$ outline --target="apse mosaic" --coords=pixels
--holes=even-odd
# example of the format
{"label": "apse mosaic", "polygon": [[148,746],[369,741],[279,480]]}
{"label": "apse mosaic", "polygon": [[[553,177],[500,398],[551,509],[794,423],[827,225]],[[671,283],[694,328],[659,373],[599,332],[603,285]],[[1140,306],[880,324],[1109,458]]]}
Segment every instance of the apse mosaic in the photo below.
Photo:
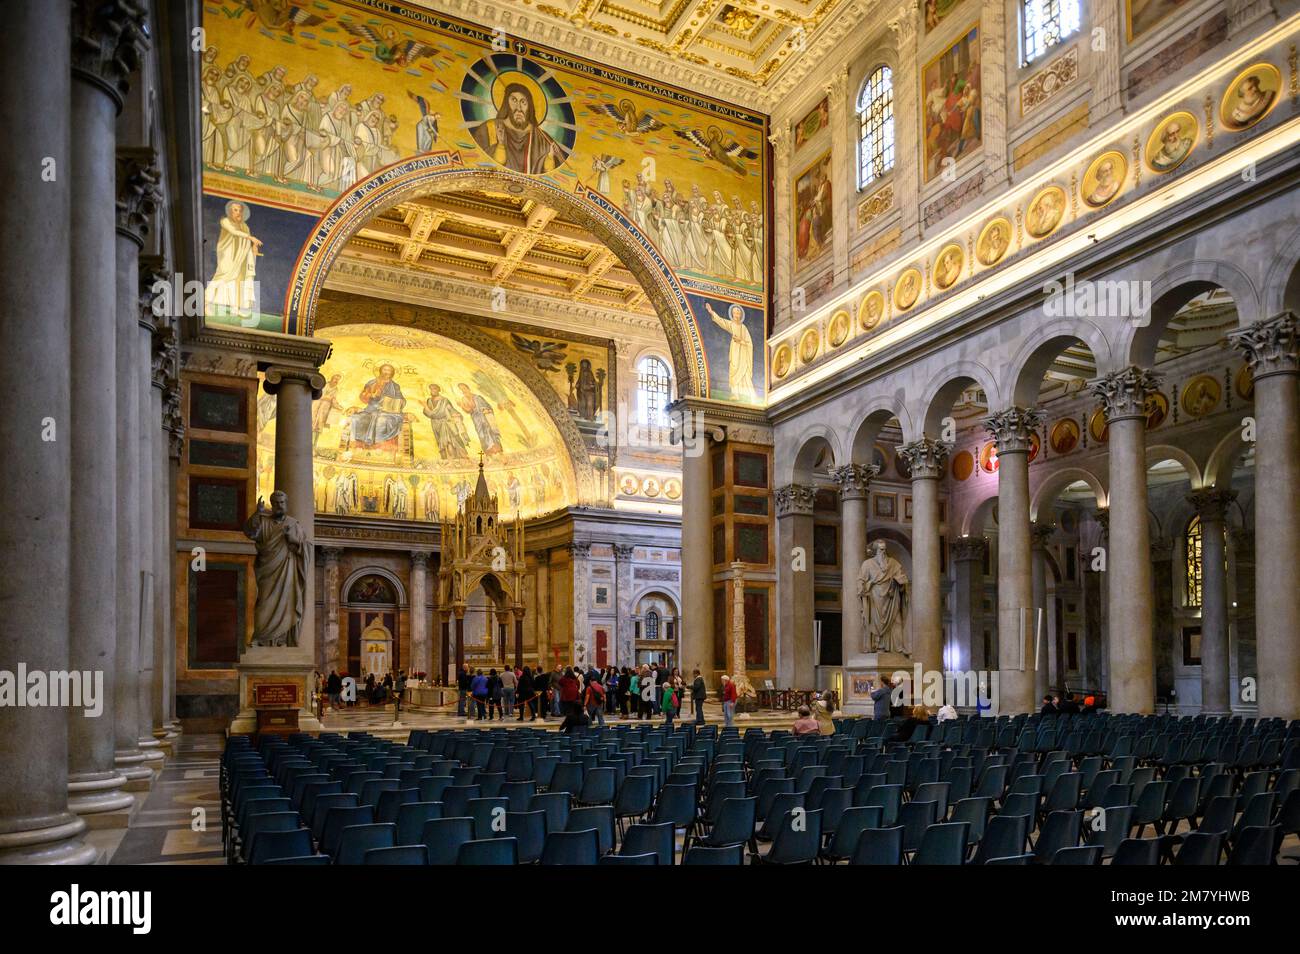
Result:
{"label": "apse mosaic", "polygon": [[[451,517],[474,488],[480,458],[492,493],[498,496],[503,513],[530,517],[554,511],[576,502],[576,484],[570,459],[559,430],[535,395],[509,371],[464,344],[425,331],[374,324],[333,326],[322,333],[334,346],[321,372],[327,382],[312,411],[313,467],[318,513],[437,522]],[[274,472],[275,398],[264,394],[259,398],[258,430],[259,494],[270,497]]]}
{"label": "apse mosaic", "polygon": [[[465,164],[544,178],[571,193],[586,188],[604,196],[647,236],[686,289],[711,297],[720,311],[739,301],[752,316],[751,334],[762,337],[764,328],[767,201],[765,178],[766,117],[754,114],[412,7],[373,0],[323,0],[293,5],[229,1],[205,3],[201,83],[207,276],[218,284],[219,297],[208,305],[210,322],[284,331],[287,278],[320,216],[339,195],[391,164],[430,152],[455,152]],[[735,336],[730,332],[707,339],[709,361],[722,363],[722,390],[751,391],[731,386],[728,352]],[[760,394],[765,384],[760,363],[755,383]]]}

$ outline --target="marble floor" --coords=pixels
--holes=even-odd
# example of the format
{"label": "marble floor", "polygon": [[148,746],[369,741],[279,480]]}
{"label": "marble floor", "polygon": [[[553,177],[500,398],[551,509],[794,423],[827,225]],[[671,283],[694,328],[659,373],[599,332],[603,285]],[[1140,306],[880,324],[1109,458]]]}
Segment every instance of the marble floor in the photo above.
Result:
{"label": "marble floor", "polygon": [[218,791],[220,755],[225,745],[222,735],[182,733],[178,738],[175,756],[167,760],[149,792],[137,794],[145,800],[133,817],[129,828],[91,832],[91,840],[104,850],[107,862],[111,864],[223,864],[220,804]]}

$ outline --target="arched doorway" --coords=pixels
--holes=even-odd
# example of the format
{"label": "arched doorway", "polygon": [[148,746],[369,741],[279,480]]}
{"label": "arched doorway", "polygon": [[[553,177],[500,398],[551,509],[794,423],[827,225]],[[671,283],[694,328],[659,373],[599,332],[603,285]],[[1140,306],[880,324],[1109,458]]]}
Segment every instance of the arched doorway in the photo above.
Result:
{"label": "arched doorway", "polygon": [[[346,620],[347,648],[345,660],[347,673],[362,681],[370,671],[380,680],[384,673],[400,668],[400,615],[401,595],[395,582],[386,575],[372,571],[363,571],[345,583],[341,613]],[[371,668],[386,664],[384,669]]]}

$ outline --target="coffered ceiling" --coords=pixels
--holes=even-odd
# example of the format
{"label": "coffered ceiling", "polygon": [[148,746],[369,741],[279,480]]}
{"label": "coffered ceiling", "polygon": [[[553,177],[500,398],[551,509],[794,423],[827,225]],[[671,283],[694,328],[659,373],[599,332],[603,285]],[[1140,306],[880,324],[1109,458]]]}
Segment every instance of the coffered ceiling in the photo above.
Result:
{"label": "coffered ceiling", "polygon": [[607,63],[739,104],[770,111],[781,96],[812,71],[822,54],[863,21],[871,10],[883,5],[879,0],[413,0],[417,5],[470,19],[477,23]]}
{"label": "coffered ceiling", "polygon": [[430,275],[620,312],[630,316],[653,317],[654,311],[637,280],[599,240],[581,226],[565,220],[552,209],[527,198],[477,191],[467,191],[419,198],[396,205],[369,222],[353,238],[343,253],[344,263],[365,263],[407,273]]}

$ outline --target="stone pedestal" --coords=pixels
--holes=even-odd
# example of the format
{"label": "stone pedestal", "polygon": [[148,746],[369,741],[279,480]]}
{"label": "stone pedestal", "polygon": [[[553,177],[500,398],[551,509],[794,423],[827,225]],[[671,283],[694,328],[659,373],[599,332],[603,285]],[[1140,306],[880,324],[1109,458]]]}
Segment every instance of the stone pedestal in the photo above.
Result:
{"label": "stone pedestal", "polygon": [[292,685],[298,690],[298,730],[305,732],[319,732],[323,728],[311,709],[311,694],[313,690],[315,666],[310,650],[304,652],[301,647],[290,649],[275,647],[247,647],[238,664],[240,710],[229,728],[229,734],[246,734],[256,731],[256,690],[259,685]]}

